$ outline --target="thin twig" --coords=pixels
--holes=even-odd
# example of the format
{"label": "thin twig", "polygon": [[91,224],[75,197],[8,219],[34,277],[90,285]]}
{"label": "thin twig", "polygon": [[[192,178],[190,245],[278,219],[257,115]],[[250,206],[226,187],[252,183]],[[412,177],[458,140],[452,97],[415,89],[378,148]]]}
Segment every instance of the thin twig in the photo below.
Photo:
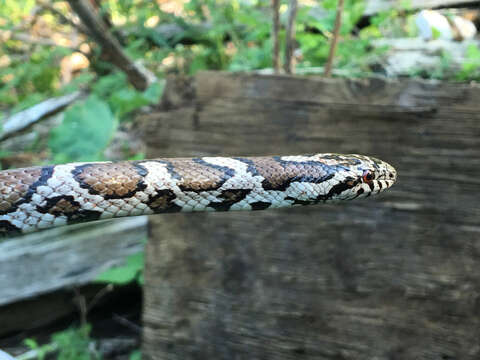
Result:
{"label": "thin twig", "polygon": [[289,9],[287,26],[286,31],[286,41],[285,58],[284,69],[287,74],[291,74],[293,66],[293,56],[295,44],[295,22],[297,11],[298,4],[297,0],[290,0],[289,5]]}
{"label": "thin twig", "polygon": [[279,45],[279,39],[280,17],[279,9],[280,5],[280,0],[272,0],[273,22],[272,32],[273,38],[273,52],[272,56],[273,60],[273,67],[276,75],[280,72],[280,67],[279,54],[280,50]]}
{"label": "thin twig", "polygon": [[113,284],[108,284],[107,286],[103,287],[100,291],[96,293],[94,297],[90,302],[87,307],[87,311],[90,311],[103,297],[115,289]]}
{"label": "thin twig", "polygon": [[338,41],[341,25],[344,4],[344,0],[339,0],[338,3],[336,16],[335,23],[334,31],[329,52],[327,63],[326,63],[324,76],[327,77],[331,76],[332,67],[336,49]]}
{"label": "thin twig", "polygon": [[78,288],[74,288],[75,296],[74,300],[76,303],[78,307],[80,315],[81,327],[85,326],[87,323],[88,308],[87,307],[86,300],[85,296],[81,294]]}
{"label": "thin twig", "polygon": [[133,331],[137,333],[141,333],[143,331],[142,330],[141,326],[138,325],[127,319],[126,318],[114,313],[112,317],[113,317],[113,320],[123,325]]}

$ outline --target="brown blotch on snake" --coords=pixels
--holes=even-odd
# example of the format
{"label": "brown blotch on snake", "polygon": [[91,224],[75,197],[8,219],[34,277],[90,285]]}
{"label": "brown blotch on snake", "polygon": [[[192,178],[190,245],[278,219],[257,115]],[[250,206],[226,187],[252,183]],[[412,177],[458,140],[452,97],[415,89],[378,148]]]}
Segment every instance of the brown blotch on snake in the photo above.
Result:
{"label": "brown blotch on snake", "polygon": [[72,171],[73,176],[78,182],[82,188],[88,189],[91,194],[100,195],[106,199],[114,199],[129,198],[135,195],[136,192],[144,190],[146,186],[143,180],[147,172],[144,168],[133,163],[122,162],[116,163],[104,163],[80,165]]}
{"label": "brown blotch on snake", "polygon": [[45,200],[46,204],[43,206],[37,206],[37,211],[41,213],[47,213],[58,216],[59,215],[64,215],[69,216],[78,212],[81,208],[80,204],[74,200],[73,196],[63,195],[64,196],[59,196]]}
{"label": "brown blotch on snake", "polygon": [[34,168],[0,171],[0,215],[15,211],[20,204],[25,203],[31,200],[31,196],[39,185],[44,185],[52,173],[53,167],[32,167]]}
{"label": "brown blotch on snake", "polygon": [[205,163],[203,160],[194,158],[193,159],[187,158],[179,158],[177,159],[165,159],[165,162],[171,165],[171,168],[175,170],[175,175],[179,176],[179,182],[177,184],[182,191],[190,191],[197,192],[215,190],[222,186],[222,185],[228,177],[229,173],[229,169],[224,168]]}
{"label": "brown blotch on snake", "polygon": [[[316,162],[299,163],[282,161],[279,157],[267,157],[263,158],[256,158],[251,160],[245,159],[238,159],[242,161],[248,161],[249,165],[249,170],[255,175],[260,175],[266,179],[262,182],[263,189],[270,190],[284,191],[290,185],[292,181],[310,181],[313,179],[322,179],[322,181],[328,180],[329,176],[324,164]],[[299,173],[301,173],[302,177],[298,177]]]}

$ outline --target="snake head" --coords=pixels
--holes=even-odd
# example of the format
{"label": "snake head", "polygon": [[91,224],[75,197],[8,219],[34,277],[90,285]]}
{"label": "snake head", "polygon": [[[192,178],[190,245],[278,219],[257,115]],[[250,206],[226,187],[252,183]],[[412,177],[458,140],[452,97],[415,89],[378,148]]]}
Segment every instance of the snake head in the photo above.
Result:
{"label": "snake head", "polygon": [[359,180],[354,188],[351,188],[357,193],[357,197],[367,196],[379,193],[391,187],[395,182],[397,177],[397,173],[394,167],[384,161],[374,158],[364,156],[360,156],[362,163],[357,169],[356,174]]}
{"label": "snake head", "polygon": [[329,163],[333,176],[331,180],[329,181],[332,185],[325,194],[319,196],[321,200],[334,202],[344,200],[366,197],[380,193],[391,187],[395,183],[397,176],[395,168],[386,162],[376,158],[360,155],[352,154],[346,155],[334,154],[322,155]]}

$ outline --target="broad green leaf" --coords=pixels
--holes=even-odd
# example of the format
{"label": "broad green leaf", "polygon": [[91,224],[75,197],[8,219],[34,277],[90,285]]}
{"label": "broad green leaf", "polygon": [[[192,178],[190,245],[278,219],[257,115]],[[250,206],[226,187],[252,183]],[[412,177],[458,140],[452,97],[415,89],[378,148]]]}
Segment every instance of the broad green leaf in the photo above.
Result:
{"label": "broad green leaf", "polygon": [[65,116],[61,125],[51,131],[48,144],[50,149],[54,155],[55,162],[76,161],[92,161],[100,159],[102,153],[110,141],[118,123],[106,103],[94,95],[91,95],[85,102],[74,105],[65,112]]}
{"label": "broad green leaf", "polygon": [[109,104],[112,110],[117,117],[120,118],[134,110],[146,105],[158,103],[160,97],[163,89],[163,83],[156,82],[149,87],[144,92],[140,92],[130,87],[126,87],[114,92],[109,99]]}
{"label": "broad green leaf", "polygon": [[127,284],[135,280],[141,280],[140,276],[143,270],[144,264],[144,254],[145,253],[141,252],[136,254],[130,255],[126,260],[125,265],[112,268],[107,270],[98,276],[95,280],[97,282],[103,282],[117,284]]}
{"label": "broad green leaf", "polygon": [[133,89],[129,88],[125,88],[120,90],[113,93],[109,100],[109,104],[117,116],[120,118],[124,115],[142,106],[149,104],[149,101],[139,92]]}

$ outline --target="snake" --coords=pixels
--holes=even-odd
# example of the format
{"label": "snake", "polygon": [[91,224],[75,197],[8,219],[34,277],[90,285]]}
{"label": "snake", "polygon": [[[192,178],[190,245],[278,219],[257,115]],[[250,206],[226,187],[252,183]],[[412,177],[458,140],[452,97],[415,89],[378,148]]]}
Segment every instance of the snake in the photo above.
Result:
{"label": "snake", "polygon": [[148,160],[74,163],[4,170],[0,172],[0,234],[7,235],[32,232],[74,223],[121,217],[162,213],[208,211],[259,210],[352,200],[377,194],[391,187],[396,181],[397,173],[394,167],[382,160],[364,155],[325,153],[321,154],[250,157],[217,157],[161,158]]}

